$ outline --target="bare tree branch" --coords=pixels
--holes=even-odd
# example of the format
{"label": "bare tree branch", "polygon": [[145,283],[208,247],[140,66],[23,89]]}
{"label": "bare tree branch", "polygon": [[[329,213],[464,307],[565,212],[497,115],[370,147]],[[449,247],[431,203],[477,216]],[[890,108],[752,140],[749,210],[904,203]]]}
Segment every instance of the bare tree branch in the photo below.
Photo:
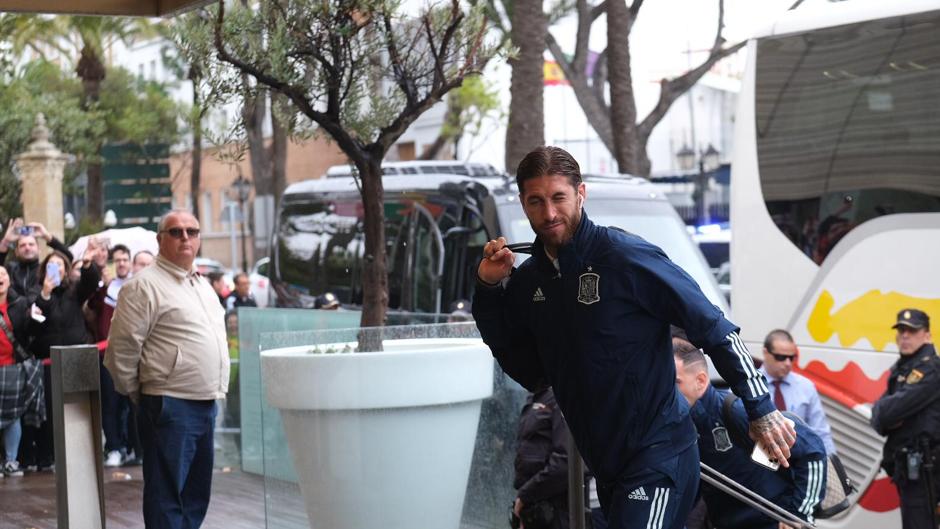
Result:
{"label": "bare tree branch", "polygon": [[596,5],[591,9],[590,16],[591,23],[592,23],[603,14],[606,12],[608,0],[604,0]]}

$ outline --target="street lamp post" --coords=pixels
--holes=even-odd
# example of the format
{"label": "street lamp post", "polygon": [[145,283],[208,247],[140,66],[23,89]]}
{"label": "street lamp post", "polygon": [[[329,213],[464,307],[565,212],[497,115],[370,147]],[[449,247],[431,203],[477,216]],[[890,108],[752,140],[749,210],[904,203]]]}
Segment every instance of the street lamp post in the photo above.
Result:
{"label": "street lamp post", "polygon": [[[246,219],[244,204],[247,200],[249,196],[251,188],[251,182],[243,177],[240,170],[238,176],[232,184],[232,189],[235,199],[237,200],[239,209],[242,213],[241,228],[242,271],[248,273],[245,227]],[[234,231],[234,225],[230,227]],[[233,268],[235,264],[233,259]]]}
{"label": "street lamp post", "polygon": [[690,171],[694,169],[697,161],[698,172],[695,176],[695,184],[692,196],[696,210],[696,224],[701,225],[710,224],[710,214],[707,202],[707,192],[709,180],[712,172],[718,167],[720,159],[720,152],[709,143],[707,148],[698,154],[686,144],[677,152],[676,156],[680,169],[684,171]]}

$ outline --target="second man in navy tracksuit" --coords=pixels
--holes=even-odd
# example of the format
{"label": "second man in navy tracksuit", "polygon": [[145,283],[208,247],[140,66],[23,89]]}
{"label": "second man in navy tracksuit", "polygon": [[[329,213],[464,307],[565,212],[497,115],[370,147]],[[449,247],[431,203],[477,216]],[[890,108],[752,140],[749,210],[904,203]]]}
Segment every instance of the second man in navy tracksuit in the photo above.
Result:
{"label": "second man in navy tracksuit", "polygon": [[[750,460],[754,444],[747,436],[747,418],[740,401],[725,391],[716,389],[710,384],[705,356],[691,344],[680,339],[674,339],[678,388],[692,406],[691,416],[698,434],[698,446],[702,462],[801,519],[811,522],[817,505],[825,498],[827,475],[827,452],[822,438],[794,414],[797,439],[791,450],[790,467],[771,470]],[[777,529],[779,525],[777,521],[748,506],[724,492],[703,484],[702,491],[708,510],[708,517],[716,527],[743,529]]]}
{"label": "second man in navy tracksuit", "polygon": [[514,257],[503,238],[487,243],[478,272],[479,282],[472,309],[481,335],[506,373],[531,390],[550,383],[585,461],[597,478],[599,495],[611,528],[681,528],[698,486],[698,458],[695,432],[686,402],[676,390],[670,324],[685,328],[692,342],[704,348],[747,409],[751,433],[785,464],[795,433],[771,403],[765,383],[737,334],[738,328],[708,301],[695,282],[657,247],[622,231],[594,225],[581,209],[587,194],[577,162],[564,150],[546,146],[529,153],[519,165],[516,178],[524,210],[537,236],[532,257],[513,272]]}

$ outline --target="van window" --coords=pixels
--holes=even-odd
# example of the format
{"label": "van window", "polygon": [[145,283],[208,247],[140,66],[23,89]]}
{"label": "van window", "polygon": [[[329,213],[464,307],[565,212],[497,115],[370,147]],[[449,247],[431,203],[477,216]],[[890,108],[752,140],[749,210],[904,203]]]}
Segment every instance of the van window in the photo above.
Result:
{"label": "van window", "polygon": [[[296,294],[302,296],[302,306],[312,304],[312,298],[325,292],[333,292],[342,303],[362,304],[361,269],[365,246],[362,224],[362,206],[358,200],[339,199],[332,201],[308,201],[286,204],[281,214],[278,236],[277,279]],[[397,306],[401,298],[401,276],[405,254],[400,248],[404,243],[403,224],[407,217],[399,214],[397,208],[386,208],[386,239],[389,270],[389,284],[390,306]]]}
{"label": "van window", "polygon": [[[279,303],[288,306],[311,306],[315,296],[325,292],[333,292],[343,304],[361,305],[363,298],[361,279],[365,246],[362,205],[357,196],[325,200],[308,198],[285,204],[281,213],[278,237],[276,277],[272,277],[272,285],[291,290],[286,298],[278,297]],[[432,313],[437,309],[438,291],[444,280],[439,276],[442,259],[439,236],[457,224],[457,204],[442,195],[427,195],[422,192],[392,198],[384,204],[389,300],[389,309]],[[459,255],[465,249],[447,246],[448,258]],[[443,295],[439,302],[444,309],[451,300]]]}
{"label": "van window", "polygon": [[[692,241],[681,220],[668,202],[662,201],[620,200],[590,199],[585,205],[585,210],[591,221],[598,225],[617,227],[637,235],[661,248],[669,258],[689,274],[698,284],[710,301],[725,311],[726,307],[725,299],[718,290],[715,280],[699,250]],[[510,243],[534,241],[535,235],[519,203],[512,203],[501,206],[500,216],[508,220],[503,223]]]}

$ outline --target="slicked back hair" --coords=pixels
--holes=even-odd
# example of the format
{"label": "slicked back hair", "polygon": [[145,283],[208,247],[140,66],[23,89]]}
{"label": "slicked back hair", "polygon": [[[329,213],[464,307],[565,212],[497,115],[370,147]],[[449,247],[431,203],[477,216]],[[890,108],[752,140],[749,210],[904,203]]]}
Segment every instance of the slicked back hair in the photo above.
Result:
{"label": "slicked back hair", "polygon": [[764,341],[763,346],[769,353],[773,353],[772,344],[776,341],[786,341],[794,344],[794,340],[792,336],[788,331],[781,329],[776,329],[768,333]]}
{"label": "slicked back hair", "polygon": [[674,356],[683,362],[683,366],[686,371],[691,371],[693,366],[697,364],[701,364],[701,370],[707,369],[707,363],[703,352],[688,341],[678,337],[672,338]]}
{"label": "slicked back hair", "polygon": [[518,190],[522,195],[524,182],[530,179],[550,175],[565,176],[573,187],[577,188],[582,182],[582,178],[579,165],[572,155],[563,149],[551,146],[542,146],[528,153],[519,164],[516,173],[516,181]]}

